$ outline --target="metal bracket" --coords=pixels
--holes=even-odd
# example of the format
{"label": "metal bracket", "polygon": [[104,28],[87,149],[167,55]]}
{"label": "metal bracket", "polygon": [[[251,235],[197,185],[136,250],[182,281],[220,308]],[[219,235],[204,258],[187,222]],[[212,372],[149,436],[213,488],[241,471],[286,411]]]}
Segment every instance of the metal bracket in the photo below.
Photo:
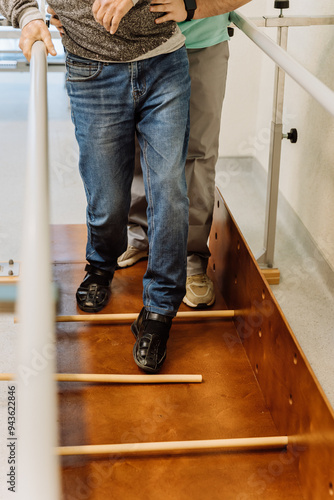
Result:
{"label": "metal bracket", "polygon": [[20,276],[19,275],[20,266],[19,263],[14,263],[13,259],[8,261],[9,262],[0,262],[0,277],[16,276]]}

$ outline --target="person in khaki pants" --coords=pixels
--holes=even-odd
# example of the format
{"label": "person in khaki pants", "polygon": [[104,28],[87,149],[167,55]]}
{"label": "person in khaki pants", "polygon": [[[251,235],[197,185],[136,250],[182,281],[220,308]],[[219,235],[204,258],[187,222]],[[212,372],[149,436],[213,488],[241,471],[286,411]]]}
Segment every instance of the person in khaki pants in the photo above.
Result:
{"label": "person in khaki pants", "polygon": [[[191,81],[190,118],[190,136],[186,167],[186,177],[190,202],[189,211],[189,228],[187,250],[187,271],[186,294],[182,300],[191,308],[210,306],[216,301],[213,283],[206,273],[207,265],[210,254],[207,244],[211,227],[214,201],[215,177],[215,166],[217,161],[222,107],[225,91],[229,53],[227,28],[229,23],[229,13],[209,18],[180,23],[179,25],[186,38],[186,43]],[[132,197],[128,228],[128,249],[118,258],[118,266],[121,268],[130,266],[148,256],[148,246],[146,212],[146,202],[138,154],[134,180],[132,186]]]}

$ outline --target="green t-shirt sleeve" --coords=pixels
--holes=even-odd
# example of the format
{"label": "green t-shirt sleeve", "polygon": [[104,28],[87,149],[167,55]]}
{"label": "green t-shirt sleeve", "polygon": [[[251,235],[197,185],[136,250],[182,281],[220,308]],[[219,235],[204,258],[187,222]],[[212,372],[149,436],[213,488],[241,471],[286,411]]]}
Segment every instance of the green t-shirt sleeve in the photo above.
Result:
{"label": "green t-shirt sleeve", "polygon": [[229,40],[229,37],[227,29],[230,23],[229,17],[229,13],[208,18],[179,23],[179,27],[186,38],[186,47],[190,49],[204,48],[207,47],[212,46],[224,41]]}

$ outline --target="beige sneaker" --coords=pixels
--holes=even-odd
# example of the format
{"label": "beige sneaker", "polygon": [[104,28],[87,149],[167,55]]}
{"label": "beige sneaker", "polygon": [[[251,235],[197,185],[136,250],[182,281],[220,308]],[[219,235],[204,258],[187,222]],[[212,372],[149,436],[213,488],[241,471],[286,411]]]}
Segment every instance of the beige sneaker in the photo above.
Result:
{"label": "beige sneaker", "polygon": [[211,306],[215,301],[215,296],[213,284],[212,280],[205,274],[200,274],[187,277],[186,286],[186,294],[183,299],[183,302],[189,306],[195,308],[200,307]]}
{"label": "beige sneaker", "polygon": [[129,267],[133,265],[139,261],[148,257],[148,252],[146,249],[145,251],[137,249],[136,247],[132,246],[128,246],[127,250],[118,258],[117,263],[119,268],[124,268]]}

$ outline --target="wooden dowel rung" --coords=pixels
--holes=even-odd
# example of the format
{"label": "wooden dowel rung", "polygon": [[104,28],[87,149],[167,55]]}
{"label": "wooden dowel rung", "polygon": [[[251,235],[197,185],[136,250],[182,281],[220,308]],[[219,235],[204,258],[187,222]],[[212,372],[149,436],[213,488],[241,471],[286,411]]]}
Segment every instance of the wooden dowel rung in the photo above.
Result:
{"label": "wooden dowel rung", "polygon": [[[112,323],[127,322],[131,322],[136,320],[138,316],[138,313],[114,313],[110,314],[89,314],[63,315],[57,316],[55,320],[57,322],[83,322],[107,324]],[[201,311],[179,311],[174,319],[187,320],[216,319],[232,319],[237,316],[244,316],[249,312],[245,310],[205,310]],[[14,317],[14,323],[18,323],[19,319]]]}
{"label": "wooden dowel rung", "polygon": [[[54,379],[59,382],[63,381],[72,382],[101,383],[147,384],[158,383],[202,383],[202,375],[198,374],[191,375],[175,374],[158,375],[160,374],[144,375],[112,374],[67,374],[63,373],[61,374],[55,374]],[[4,373],[0,375],[0,381],[10,381],[15,380],[14,374]]]}
{"label": "wooden dowel rung", "polygon": [[10,373],[1,373],[0,376],[0,381],[15,381],[15,375]]}
{"label": "wooden dowel rung", "polygon": [[68,446],[56,448],[57,454],[62,456],[73,455],[98,455],[109,454],[114,455],[150,453],[163,453],[192,451],[229,450],[243,450],[247,451],[273,449],[284,449],[288,444],[288,436],[275,436],[273,437],[264,437],[246,438],[224,439],[203,440],[185,441],[162,442],[140,443],[129,443],[101,445]]}
{"label": "wooden dowel rung", "polygon": [[[118,314],[90,314],[70,315],[56,316],[56,322],[82,322],[101,323],[124,322],[130,322],[135,321],[138,316],[138,313],[122,313]],[[174,319],[184,319],[188,320],[199,319],[223,319],[234,318],[236,315],[241,314],[241,311],[229,310],[211,310],[207,311],[179,311]]]}

